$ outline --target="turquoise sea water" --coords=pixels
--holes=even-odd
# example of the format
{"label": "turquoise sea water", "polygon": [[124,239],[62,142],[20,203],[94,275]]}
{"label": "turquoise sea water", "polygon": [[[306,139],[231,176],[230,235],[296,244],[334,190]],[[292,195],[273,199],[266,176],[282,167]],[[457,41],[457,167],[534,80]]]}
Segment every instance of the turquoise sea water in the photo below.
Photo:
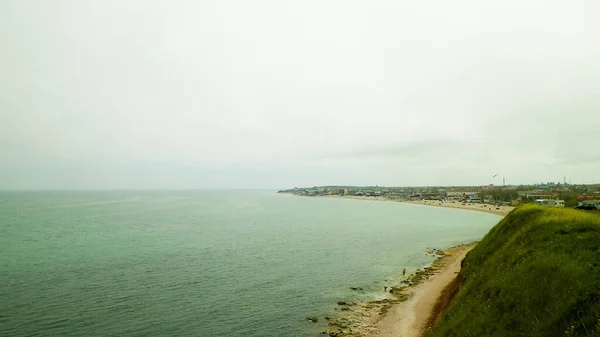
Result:
{"label": "turquoise sea water", "polygon": [[[392,283],[403,268],[411,269],[431,262],[432,258],[422,253],[429,247],[442,248],[479,239],[501,218],[490,214],[399,203],[341,199],[314,198],[279,195],[271,191],[92,191],[86,192],[0,192],[0,335],[13,336],[316,336],[326,325],[322,319],[316,324],[307,322],[305,317],[331,315],[339,300],[372,298],[382,295],[384,280]],[[364,293],[352,291],[348,287],[363,287]]]}

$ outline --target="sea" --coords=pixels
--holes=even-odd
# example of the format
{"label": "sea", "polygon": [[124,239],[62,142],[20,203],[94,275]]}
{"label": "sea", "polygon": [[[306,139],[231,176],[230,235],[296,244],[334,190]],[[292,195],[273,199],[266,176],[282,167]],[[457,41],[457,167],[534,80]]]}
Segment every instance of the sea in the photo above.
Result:
{"label": "sea", "polygon": [[[413,271],[432,262],[434,257],[426,252],[432,248],[441,249],[481,239],[501,218],[493,214],[392,202],[292,196],[268,191],[204,190],[175,191],[78,191],[0,192],[0,335],[5,336],[270,336],[317,336],[326,326],[325,316],[337,314],[337,301],[374,299],[387,296],[381,288],[401,281],[401,270]],[[319,322],[313,323],[306,317],[315,317]]]}

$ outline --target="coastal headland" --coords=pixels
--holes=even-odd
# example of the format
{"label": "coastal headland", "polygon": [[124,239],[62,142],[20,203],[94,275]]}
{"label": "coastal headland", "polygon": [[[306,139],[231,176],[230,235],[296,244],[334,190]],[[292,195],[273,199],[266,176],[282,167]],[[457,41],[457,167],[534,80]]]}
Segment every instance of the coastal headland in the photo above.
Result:
{"label": "coastal headland", "polygon": [[344,314],[331,320],[327,334],[331,336],[399,336],[403,337],[476,336],[600,336],[600,271],[600,212],[541,206],[530,204],[517,207],[502,219],[480,242],[454,247],[443,252],[432,265],[409,276],[404,284],[390,289],[393,299],[346,305],[341,309]]}
{"label": "coastal headland", "polygon": [[390,294],[382,299],[360,303],[340,302],[339,315],[329,318],[328,330],[322,332],[331,336],[392,336],[411,337],[464,336],[600,336],[600,263],[600,213],[594,208],[569,209],[584,195],[561,200],[546,191],[512,191],[485,189],[426,189],[376,188],[330,187],[286,190],[279,192],[302,196],[400,202],[425,206],[444,207],[491,213],[504,216],[479,242],[454,247],[442,252],[436,251],[440,257],[429,266],[416,271],[400,283],[383,289]]}

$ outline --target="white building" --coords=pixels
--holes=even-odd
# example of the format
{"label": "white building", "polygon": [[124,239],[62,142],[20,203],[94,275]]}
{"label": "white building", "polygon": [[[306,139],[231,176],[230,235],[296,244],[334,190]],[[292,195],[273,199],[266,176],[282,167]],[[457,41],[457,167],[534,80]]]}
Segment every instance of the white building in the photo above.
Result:
{"label": "white building", "polygon": [[554,199],[537,199],[536,198],[535,203],[541,206],[548,207],[564,207],[564,200]]}

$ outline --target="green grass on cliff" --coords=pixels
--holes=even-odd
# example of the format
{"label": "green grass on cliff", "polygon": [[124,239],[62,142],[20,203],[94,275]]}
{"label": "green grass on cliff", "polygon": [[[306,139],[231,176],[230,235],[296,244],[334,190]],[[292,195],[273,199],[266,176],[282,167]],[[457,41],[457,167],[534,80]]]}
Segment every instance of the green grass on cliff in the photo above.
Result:
{"label": "green grass on cliff", "polygon": [[600,337],[600,212],[588,212],[569,209],[553,209],[527,205],[515,209],[490,231],[462,262],[463,269],[459,275],[458,290],[436,325],[426,336],[430,337],[445,336],[545,336],[579,336]]}

